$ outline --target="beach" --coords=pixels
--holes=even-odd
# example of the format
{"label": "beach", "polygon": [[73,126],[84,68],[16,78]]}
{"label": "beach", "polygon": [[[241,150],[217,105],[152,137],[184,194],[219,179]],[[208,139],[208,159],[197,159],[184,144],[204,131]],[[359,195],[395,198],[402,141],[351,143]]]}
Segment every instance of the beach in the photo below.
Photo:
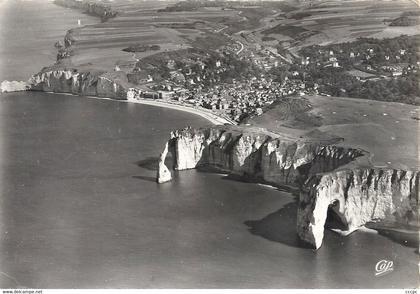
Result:
{"label": "beach", "polygon": [[[206,110],[162,101],[145,99],[133,101],[35,91],[0,94],[0,288],[34,288],[49,289],[72,288],[92,289],[111,288],[127,289],[140,288],[203,288],[207,289],[222,288],[414,288],[418,286],[418,248],[407,246],[386,235],[369,231],[358,231],[344,237],[326,229],[322,247],[316,252],[301,245],[296,234],[296,195],[272,187],[233,179],[222,174],[193,170],[173,173],[173,181],[160,185],[156,183],[158,158],[172,131],[189,125],[199,128],[214,124],[233,123]],[[1,2],[4,17],[0,27],[2,68],[0,79],[26,80],[30,75],[55,61],[54,41],[63,39],[66,30],[74,26],[79,18],[96,24],[99,20],[77,11],[56,6],[46,1],[18,1]],[[394,262],[394,271],[386,276],[375,276],[375,264],[384,259]]]}
{"label": "beach", "polygon": [[[210,122],[215,125],[232,124],[236,124],[236,123],[226,118],[220,117],[213,113],[202,108],[196,107],[187,106],[182,104],[176,104],[173,102],[169,102],[161,100],[151,99],[141,99],[121,100],[117,100],[109,98],[104,97],[88,96],[82,96],[91,99],[108,100],[117,102],[122,103],[131,103],[147,105],[152,106],[159,107],[181,111],[193,114],[202,117]],[[69,94],[65,93],[56,93],[59,94],[74,96],[79,96],[77,95]],[[47,93],[53,93],[52,91]]]}
{"label": "beach", "polygon": [[216,125],[227,124],[236,124],[235,122],[223,117],[218,116],[211,112],[201,108],[188,106],[174,103],[157,100],[143,99],[136,100],[130,100],[129,102],[160,107],[163,107],[180,111],[191,113],[202,117],[206,119],[212,123]]}

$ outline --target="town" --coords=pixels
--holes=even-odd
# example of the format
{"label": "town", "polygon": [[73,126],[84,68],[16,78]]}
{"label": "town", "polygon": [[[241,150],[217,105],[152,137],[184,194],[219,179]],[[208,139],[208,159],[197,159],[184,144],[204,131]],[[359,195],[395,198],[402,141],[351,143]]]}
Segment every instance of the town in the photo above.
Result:
{"label": "town", "polygon": [[246,117],[263,114],[265,108],[274,102],[287,96],[306,95],[344,96],[389,101],[396,101],[420,105],[418,98],[420,92],[418,84],[420,61],[419,63],[416,51],[416,44],[418,37],[401,36],[396,38],[379,40],[362,38],[353,42],[323,46],[308,46],[299,51],[299,56],[295,55],[287,60],[272,50],[258,44],[253,44],[243,48],[235,45],[235,41],[214,51],[194,50],[185,50],[181,53],[161,53],[156,56],[139,61],[132,73],[128,75],[130,81],[145,89],[132,96],[138,98],[161,99],[165,101],[209,109],[218,115],[240,123]]}
{"label": "town", "polygon": [[[376,21],[365,18],[352,29],[348,26],[337,29],[341,22],[353,23],[352,18],[345,13],[346,9],[352,10],[352,4],[344,8],[339,5],[331,4],[330,10],[322,10],[322,4],[303,1],[263,1],[256,3],[252,2],[186,0],[154,10],[152,18],[146,11],[141,14],[149,21],[142,23],[137,42],[125,37],[125,47],[116,47],[122,54],[95,64],[80,64],[79,69],[89,71],[96,67],[114,74],[118,82],[122,81],[128,90],[128,99],[152,99],[203,109],[238,124],[249,117],[261,115],[270,105],[289,96],[317,95],[368,99],[419,105],[420,88],[418,82],[420,73],[417,46],[420,37],[415,30],[418,11],[410,11],[402,1],[400,13],[394,10],[375,11]],[[75,67],[71,56],[76,53],[90,59],[92,43],[85,48],[91,34],[75,28],[69,31],[63,43],[57,42],[57,67]],[[69,6],[80,6],[89,13],[97,13],[103,18],[114,17],[125,7],[106,5],[99,12],[96,5],[75,1],[69,1]],[[328,17],[334,17],[334,21],[326,27],[317,15]],[[379,28],[383,31],[383,36],[376,38],[372,37]],[[158,33],[149,36],[151,26]],[[60,5],[66,5],[66,1],[56,1]],[[406,35],[399,32],[412,30]],[[331,35],[324,43],[325,35]],[[178,15],[186,16],[181,21]],[[302,25],[308,21],[313,25]],[[132,19],[127,14],[127,22]],[[363,10],[364,4],[357,8]]]}

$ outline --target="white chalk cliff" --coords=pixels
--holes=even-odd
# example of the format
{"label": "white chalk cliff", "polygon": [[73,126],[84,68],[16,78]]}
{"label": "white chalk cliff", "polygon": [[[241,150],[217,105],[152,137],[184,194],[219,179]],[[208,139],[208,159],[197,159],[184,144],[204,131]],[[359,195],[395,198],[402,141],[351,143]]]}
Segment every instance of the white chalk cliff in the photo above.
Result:
{"label": "white chalk cliff", "polygon": [[325,174],[315,175],[309,178],[301,190],[298,209],[297,222],[297,231],[300,238],[305,241],[314,245],[317,250],[321,246],[324,233],[324,227],[329,207],[333,210],[347,228],[348,232],[352,232],[367,223],[379,220],[385,220],[406,225],[418,225],[419,177],[419,172],[388,169],[361,168],[361,169],[344,170]]}
{"label": "white chalk cliff", "polygon": [[317,249],[321,246],[327,213],[329,208],[333,209],[350,231],[354,230],[370,221],[389,219],[406,224],[408,217],[414,218],[418,215],[419,183],[418,172],[379,169],[359,168],[357,162],[368,156],[367,152],[357,149],[330,145],[284,137],[264,130],[257,130],[228,126],[218,126],[204,129],[196,129],[188,128],[172,132],[159,161],[159,169],[157,175],[157,182],[165,182],[171,179],[170,172],[164,164],[166,153],[172,152],[173,165],[176,170],[181,170],[204,167],[209,167],[235,175],[274,185],[291,185],[299,187],[301,191],[298,207],[297,233],[299,237]]}
{"label": "white chalk cliff", "polygon": [[0,91],[3,92],[8,92],[25,91],[29,89],[29,86],[27,82],[21,81],[10,81],[4,80],[0,85]]}
{"label": "white chalk cliff", "polygon": [[104,97],[118,99],[127,99],[127,89],[106,73],[78,72],[77,70],[65,69],[61,70],[52,70],[43,72],[33,75],[29,81],[31,90],[35,90],[51,92],[66,93],[70,93],[78,95]]}
{"label": "white chalk cliff", "polygon": [[277,134],[264,131],[252,131],[235,127],[220,126],[206,129],[194,129],[188,128],[173,132],[169,141],[169,148],[173,155],[175,170],[182,170],[196,168],[202,166],[210,167],[236,175],[252,177],[269,183],[282,185],[287,184],[293,185],[306,177],[306,175],[330,171],[351,162],[365,154],[363,150],[326,145],[322,145],[318,143],[301,141],[283,137]]}
{"label": "white chalk cliff", "polygon": [[163,151],[160,156],[158,164],[157,181],[158,183],[162,183],[167,182],[172,180],[172,176],[171,173],[165,164],[165,159],[167,155],[168,151],[168,143],[166,143]]}

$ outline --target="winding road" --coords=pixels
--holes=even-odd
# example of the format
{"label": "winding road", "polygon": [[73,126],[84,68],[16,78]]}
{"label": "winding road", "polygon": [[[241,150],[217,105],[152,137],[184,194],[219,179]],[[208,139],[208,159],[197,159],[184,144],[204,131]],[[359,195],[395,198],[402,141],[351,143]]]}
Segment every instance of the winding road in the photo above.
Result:
{"label": "winding road", "polygon": [[235,53],[238,55],[244,50],[244,46],[242,42],[238,41],[235,41],[242,47]]}

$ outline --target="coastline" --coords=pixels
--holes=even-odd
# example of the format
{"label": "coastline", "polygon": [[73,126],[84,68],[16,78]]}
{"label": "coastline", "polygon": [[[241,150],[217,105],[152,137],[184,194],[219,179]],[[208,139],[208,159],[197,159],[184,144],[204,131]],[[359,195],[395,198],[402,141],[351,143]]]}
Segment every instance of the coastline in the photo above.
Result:
{"label": "coastline", "polygon": [[215,125],[223,125],[227,124],[231,125],[235,125],[234,122],[209,112],[203,109],[195,108],[189,106],[162,101],[145,99],[140,99],[138,100],[126,100],[127,102],[131,102],[141,104],[154,106],[159,107],[167,108],[190,113],[203,117],[211,122]]}
{"label": "coastline", "polygon": [[[47,288],[231,288],[353,288],[377,288],[416,287],[418,280],[418,233],[403,229],[362,227],[357,231],[334,231],[334,225],[325,227],[324,246],[316,253],[297,237],[297,215],[300,190],[293,186],[280,186],[209,169],[175,171],[167,164],[174,178],[172,183],[158,185],[154,177],[164,142],[170,141],[179,129],[189,125],[193,128],[236,129],[223,136],[212,136],[211,155],[220,163],[245,162],[244,167],[273,177],[294,174],[280,167],[288,165],[297,144],[287,142],[299,137],[299,129],[294,133],[295,124],[272,120],[278,127],[279,133],[289,125],[291,130],[268,148],[254,151],[265,139],[264,125],[222,126],[231,120],[223,111],[209,109],[184,101],[125,97],[115,98],[111,90],[114,82],[104,83],[101,93],[81,91],[90,86],[88,81],[71,88],[68,80],[51,79],[51,85],[42,90],[29,90],[24,93],[0,93],[0,153],[2,197],[0,227],[3,237],[0,246],[1,270],[0,285],[4,287]],[[368,111],[369,100],[357,108],[336,106],[335,97],[326,97],[324,112],[313,111],[326,125],[346,135],[345,119],[352,115],[359,118],[356,122],[347,120],[348,125],[355,124],[355,134],[370,143],[368,135],[375,136],[373,123],[363,113],[390,121],[378,135],[386,139],[403,136],[405,121],[413,121],[409,115],[394,117],[393,112],[379,103],[369,106],[378,109],[378,114]],[[202,136],[197,136],[191,143],[188,136],[179,145],[179,154],[188,160],[197,157]],[[375,277],[375,264],[383,259],[391,260],[395,268],[384,276]],[[321,167],[327,167],[340,160],[341,153],[315,163]],[[338,190],[356,186],[343,181]],[[29,64],[34,57],[29,54],[20,58]],[[395,148],[396,152],[408,153],[405,145]],[[168,153],[167,162],[180,157],[175,154]],[[340,118],[340,126],[332,124],[334,115]],[[374,188],[377,178],[372,175],[370,181]],[[328,201],[319,197],[319,206]],[[345,208],[342,202],[333,208]],[[145,104],[141,106],[114,102]],[[308,165],[303,165],[302,171],[306,173]],[[343,148],[348,141],[338,142]],[[314,140],[322,135],[314,132]],[[225,136],[230,144],[222,144]],[[235,146],[236,152],[231,152],[231,145]],[[396,118],[402,121],[394,125]],[[265,162],[265,170],[259,162]]]}
{"label": "coastline", "polygon": [[226,125],[224,124],[234,125],[235,123],[224,118],[218,116],[212,113],[210,113],[205,110],[191,107],[184,105],[177,104],[161,101],[159,101],[148,99],[122,100],[104,97],[90,96],[83,96],[75,94],[67,93],[53,92],[47,91],[43,93],[55,94],[59,94],[73,96],[85,97],[91,99],[105,100],[109,100],[117,102],[128,103],[133,103],[165,108],[191,113],[199,116],[207,120],[215,125]]}
{"label": "coastline", "polygon": [[[182,111],[194,114],[199,116],[205,119],[211,123],[215,125],[222,125],[227,124],[236,125],[237,123],[233,121],[226,118],[221,117],[215,114],[210,111],[203,108],[185,105],[179,103],[173,102],[163,101],[159,101],[152,99],[129,99],[125,100],[115,99],[111,97],[106,97],[82,95],[69,93],[58,91],[44,91],[42,92],[48,93],[52,93],[70,95],[81,96],[93,99],[106,99],[121,102],[129,102],[160,107]],[[0,94],[5,93],[21,91],[32,91],[31,86],[30,79],[26,81],[16,80],[12,80],[10,81],[6,79],[2,81],[0,80],[1,85],[0,88]],[[2,5],[6,4],[8,0],[4,0],[6,1],[0,3]],[[95,14],[95,16],[100,18],[104,15],[99,15]],[[58,3],[52,2],[56,5]],[[37,74],[33,74],[32,77],[35,75]],[[62,5],[57,5],[62,7]]]}

